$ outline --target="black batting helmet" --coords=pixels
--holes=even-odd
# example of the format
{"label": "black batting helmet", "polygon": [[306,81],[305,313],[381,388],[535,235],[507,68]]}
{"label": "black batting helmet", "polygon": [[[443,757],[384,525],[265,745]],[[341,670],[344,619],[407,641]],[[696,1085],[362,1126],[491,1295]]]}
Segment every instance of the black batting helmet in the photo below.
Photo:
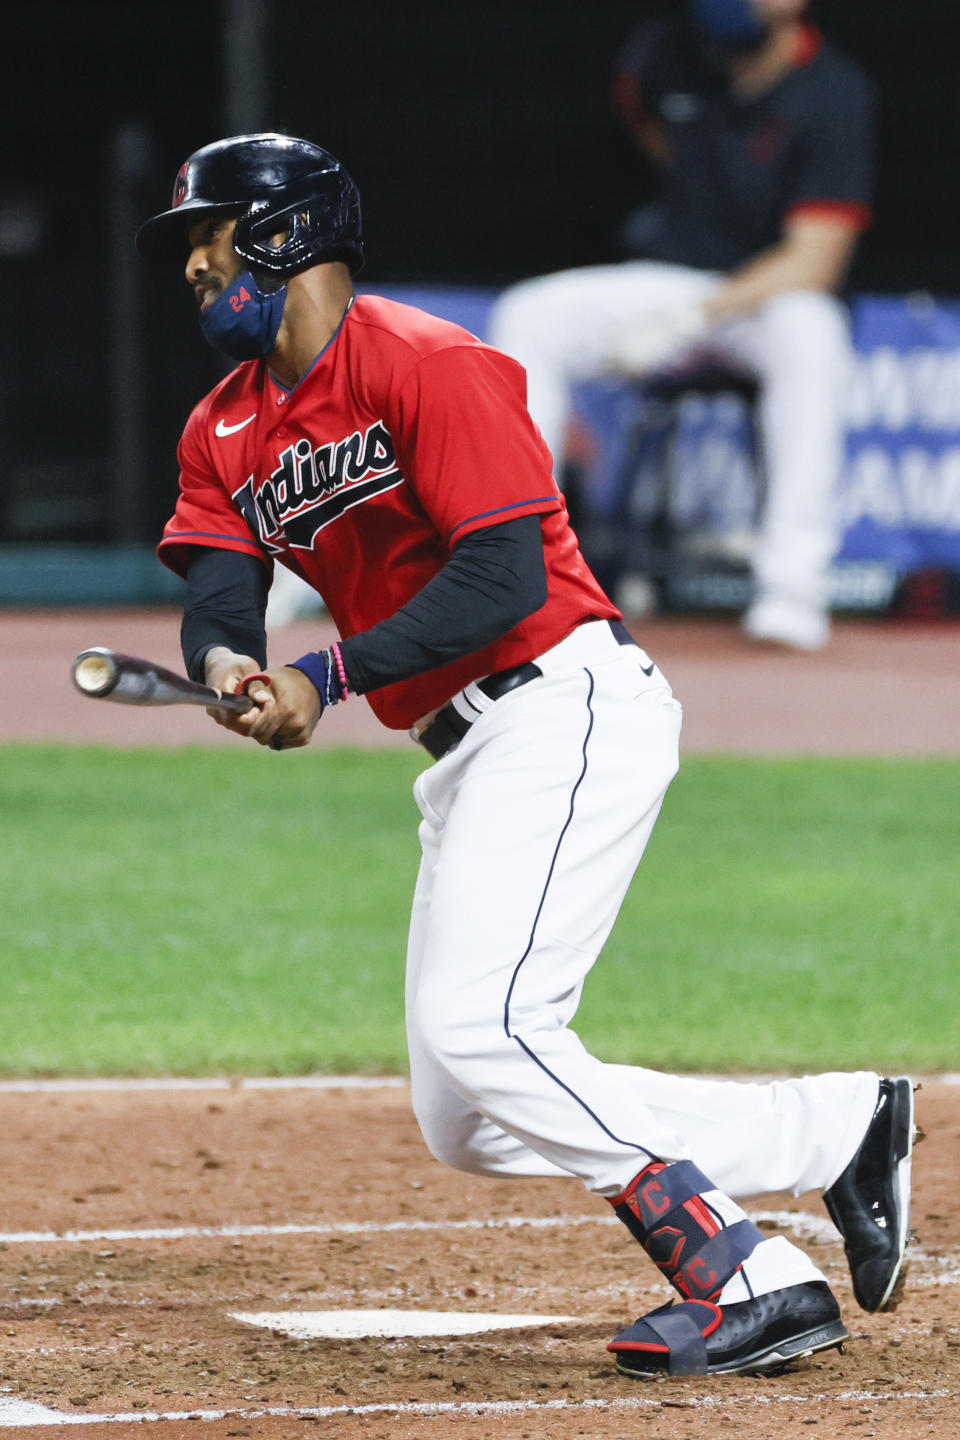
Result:
{"label": "black batting helmet", "polygon": [[[362,265],[363,251],[359,195],[352,178],[331,154],[308,140],[268,132],[230,137],[204,146],[189,157],[177,175],[171,208],[145,222],[136,235],[136,247],[144,258],[161,262],[183,262],[188,225],[208,215],[237,215],[234,248],[250,265],[286,277],[321,261],[344,260],[355,273]],[[272,243],[280,233],[284,238],[280,244]]]}

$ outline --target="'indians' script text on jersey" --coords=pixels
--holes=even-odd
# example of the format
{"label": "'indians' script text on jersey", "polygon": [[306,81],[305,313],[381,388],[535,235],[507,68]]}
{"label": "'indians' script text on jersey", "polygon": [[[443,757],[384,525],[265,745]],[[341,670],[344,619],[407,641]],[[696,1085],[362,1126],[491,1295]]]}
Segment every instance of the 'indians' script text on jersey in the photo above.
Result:
{"label": "'indians' script text on jersey", "polygon": [[240,365],[195,408],[180,442],[181,490],[175,513],[165,529],[159,555],[173,570],[186,573],[191,547],[221,547],[282,561],[316,587],[344,639],[368,629],[407,603],[442,567],[459,539],[477,529],[529,514],[540,514],[549,596],[543,607],[507,634],[475,654],[370,693],[371,706],[386,725],[403,729],[478,676],[534,658],[586,618],[618,616],[583,560],[552,473],[549,454],[525,407],[525,378],[520,365],[454,325],[392,301],[366,296],[355,300],[331,342],[292,391],[279,386],[261,360]]}

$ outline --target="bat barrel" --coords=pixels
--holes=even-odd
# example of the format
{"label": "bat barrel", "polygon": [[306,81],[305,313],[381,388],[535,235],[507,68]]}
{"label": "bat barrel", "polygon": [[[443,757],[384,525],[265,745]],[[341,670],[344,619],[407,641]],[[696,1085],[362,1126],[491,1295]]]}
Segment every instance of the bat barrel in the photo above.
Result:
{"label": "bat barrel", "polygon": [[92,647],[78,654],[72,665],[72,678],[77,689],[88,696],[131,705],[148,706],[190,704],[236,714],[243,713],[253,707],[253,702],[244,694],[224,694],[218,690],[195,682],[148,660],[115,652],[103,647]]}

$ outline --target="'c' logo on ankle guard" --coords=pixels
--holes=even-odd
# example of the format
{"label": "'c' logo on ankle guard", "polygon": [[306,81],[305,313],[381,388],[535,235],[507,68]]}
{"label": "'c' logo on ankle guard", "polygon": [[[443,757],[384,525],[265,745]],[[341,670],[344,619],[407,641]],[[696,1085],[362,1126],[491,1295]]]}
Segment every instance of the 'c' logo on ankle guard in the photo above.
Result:
{"label": "'c' logo on ankle guard", "polygon": [[646,1209],[653,1215],[662,1215],[668,1213],[672,1206],[670,1197],[656,1180],[651,1180],[646,1183],[639,1192],[639,1197]]}
{"label": "'c' logo on ankle guard", "polygon": [[678,1272],[677,1283],[680,1289],[680,1276],[685,1279],[688,1293],[694,1298],[710,1298],[714,1291],[720,1288],[718,1273],[704,1262],[700,1256],[694,1256],[685,1268]]}

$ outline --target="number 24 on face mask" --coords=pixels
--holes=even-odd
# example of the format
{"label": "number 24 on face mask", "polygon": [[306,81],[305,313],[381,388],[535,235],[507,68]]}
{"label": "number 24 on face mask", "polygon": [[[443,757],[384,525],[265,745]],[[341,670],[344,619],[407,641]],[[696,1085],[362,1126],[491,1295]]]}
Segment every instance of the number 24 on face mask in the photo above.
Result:
{"label": "number 24 on face mask", "polygon": [[266,294],[259,287],[250,272],[244,272],[201,314],[200,323],[204,336],[214,348],[235,360],[247,360],[264,357],[272,349],[281,323],[287,291],[286,285]]}

